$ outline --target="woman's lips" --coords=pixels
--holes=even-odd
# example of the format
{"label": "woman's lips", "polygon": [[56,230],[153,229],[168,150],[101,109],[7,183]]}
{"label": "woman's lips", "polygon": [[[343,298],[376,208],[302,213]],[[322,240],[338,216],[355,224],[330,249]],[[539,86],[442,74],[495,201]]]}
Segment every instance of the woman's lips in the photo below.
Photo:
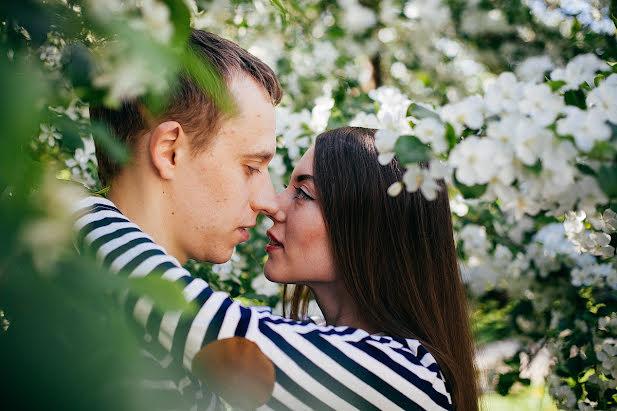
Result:
{"label": "woman's lips", "polygon": [[279,249],[283,249],[284,247],[282,243],[270,232],[268,231],[266,234],[269,240],[269,242],[265,247],[266,252],[270,253],[271,252]]}

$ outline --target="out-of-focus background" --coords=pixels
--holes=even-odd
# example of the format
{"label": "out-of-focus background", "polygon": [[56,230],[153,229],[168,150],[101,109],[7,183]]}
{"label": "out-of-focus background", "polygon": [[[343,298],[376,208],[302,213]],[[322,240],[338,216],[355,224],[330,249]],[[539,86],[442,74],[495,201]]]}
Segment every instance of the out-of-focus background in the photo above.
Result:
{"label": "out-of-focus background", "polygon": [[[276,189],[280,189],[298,160],[320,131],[345,124],[379,128],[377,143],[381,162],[396,154],[408,166],[403,181],[390,187],[389,194],[418,190],[431,199],[435,178],[445,178],[449,183],[456,239],[471,304],[486,408],[496,410],[617,409],[617,266],[615,252],[617,221],[617,83],[616,1],[603,0],[260,0],[252,2],[217,0],[6,0],[0,3],[0,322],[0,401],[10,409],[148,409],[165,401],[142,391],[137,382],[148,373],[139,358],[138,338],[117,300],[127,289],[146,290],[163,310],[181,308],[184,300],[169,284],[142,282],[103,274],[91,257],[73,254],[70,209],[85,189],[104,192],[97,179],[94,139],[119,161],[128,160],[128,150],[88,119],[88,103],[116,105],[124,98],[140,97],[154,113],[160,108],[175,73],[188,62],[184,47],[191,26],[208,30],[235,41],[270,65],[279,77],[286,93],[277,111],[278,154],[269,166]],[[267,221],[261,219],[249,242],[239,245],[230,262],[220,265],[187,263],[192,272],[249,304],[268,305],[280,311],[280,287],[263,278]]]}

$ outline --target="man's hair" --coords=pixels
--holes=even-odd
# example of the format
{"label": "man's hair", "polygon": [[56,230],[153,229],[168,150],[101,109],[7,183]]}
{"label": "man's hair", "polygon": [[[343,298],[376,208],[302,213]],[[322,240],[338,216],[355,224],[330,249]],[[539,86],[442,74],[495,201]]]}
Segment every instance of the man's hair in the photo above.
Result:
{"label": "man's hair", "polygon": [[[235,43],[205,31],[193,29],[188,44],[190,50],[206,61],[228,87],[234,75],[243,74],[251,78],[267,92],[273,105],[277,105],[282,97],[282,89],[276,76],[270,67]],[[187,71],[183,68],[178,77],[178,83],[172,90],[164,109],[157,121],[174,120],[181,124],[185,132],[190,135],[192,152],[197,153],[205,148],[211,136],[218,130],[222,123],[223,112],[218,101],[213,101],[212,97],[205,93]],[[139,98],[122,101],[117,109],[101,106],[90,106],[90,118],[93,123],[99,122],[106,126],[111,134],[128,147],[132,151],[140,134],[147,132],[152,125],[146,109]],[[121,169],[120,165],[106,154],[103,148],[97,145],[96,154],[99,170],[99,178],[103,186],[108,185]]]}

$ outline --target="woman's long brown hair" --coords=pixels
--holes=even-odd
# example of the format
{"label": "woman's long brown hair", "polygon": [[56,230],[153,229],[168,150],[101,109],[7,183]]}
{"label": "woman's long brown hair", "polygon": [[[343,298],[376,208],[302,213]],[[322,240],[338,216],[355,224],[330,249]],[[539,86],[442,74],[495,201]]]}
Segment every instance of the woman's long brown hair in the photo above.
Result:
{"label": "woman's long brown hair", "polygon": [[[418,339],[435,358],[443,373],[456,410],[478,410],[478,387],[473,342],[466,296],[456,255],[451,216],[447,191],[443,181],[436,200],[428,202],[420,192],[410,193],[404,189],[398,197],[387,196],[387,189],[393,182],[401,180],[403,171],[396,158],[384,167],[378,163],[374,140],[375,131],[361,128],[343,127],[319,134],[315,144],[314,177],[318,196],[335,256],[335,266],[352,298],[356,301],[364,320],[389,336]],[[310,291],[306,286],[295,286],[291,301],[291,316],[296,319],[306,315]],[[285,286],[283,294],[285,299],[287,290]]]}

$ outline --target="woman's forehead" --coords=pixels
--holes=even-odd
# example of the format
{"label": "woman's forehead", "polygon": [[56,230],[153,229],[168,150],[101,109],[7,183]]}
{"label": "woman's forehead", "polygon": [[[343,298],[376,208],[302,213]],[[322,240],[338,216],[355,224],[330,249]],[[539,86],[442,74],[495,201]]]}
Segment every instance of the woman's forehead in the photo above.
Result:
{"label": "woman's forehead", "polygon": [[311,146],[305,153],[300,160],[294,169],[293,173],[293,178],[297,178],[297,176],[302,175],[313,175],[313,171],[314,167],[313,168],[314,152],[314,146]]}

